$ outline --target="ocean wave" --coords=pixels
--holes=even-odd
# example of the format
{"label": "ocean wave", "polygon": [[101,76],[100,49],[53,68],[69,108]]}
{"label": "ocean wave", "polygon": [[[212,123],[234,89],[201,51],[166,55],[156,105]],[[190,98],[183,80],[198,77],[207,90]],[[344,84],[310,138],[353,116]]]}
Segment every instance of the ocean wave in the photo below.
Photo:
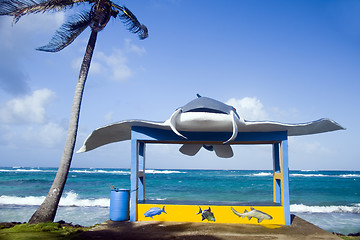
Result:
{"label": "ocean wave", "polygon": [[[309,206],[302,204],[290,204],[290,211],[294,213],[345,213],[360,214],[360,203],[351,205],[345,206],[334,206],[336,205],[328,206]],[[71,191],[64,194],[65,196],[62,197],[59,204],[60,207],[110,207],[110,198],[97,198],[83,199],[79,197],[77,193]],[[11,196],[2,195],[0,198],[0,205],[9,205],[32,206],[39,206],[44,200],[46,196],[29,196],[25,197]],[[166,200],[166,198],[149,198],[152,200]]]}
{"label": "ocean wave", "polygon": [[[130,171],[120,170],[104,170],[98,169],[100,170],[93,169],[89,170],[83,169],[74,169],[69,171],[71,173],[82,173],[95,174],[99,173],[112,174],[130,174]],[[57,172],[57,169],[52,170],[46,169],[24,169],[21,168],[17,169],[0,169],[0,172]]]}
{"label": "ocean wave", "polygon": [[[104,170],[98,169],[100,170],[93,169],[95,170],[72,170],[69,172],[74,173],[85,173],[92,174],[96,173],[113,174],[129,174],[131,173],[130,170]],[[183,172],[174,170],[161,170],[147,169],[146,168],[145,173],[154,174],[166,174],[181,173],[185,173],[187,172]]]}
{"label": "ocean wave", "polygon": [[[79,198],[78,194],[74,192],[71,191],[64,194],[66,196],[64,196],[60,199],[59,206],[70,207],[109,207],[110,205],[110,200],[109,198],[87,199],[83,199]],[[2,195],[1,197],[0,195],[0,204],[3,205],[21,205],[32,206],[30,205],[36,206],[41,205],[45,198],[45,196],[29,196],[25,197],[11,196]]]}
{"label": "ocean wave", "polygon": [[71,173],[80,173],[95,174],[99,173],[110,174],[130,174],[130,171],[113,170],[99,170],[93,169],[95,170],[70,170]]}
{"label": "ocean wave", "polygon": [[360,213],[360,204],[355,204],[351,206],[309,206],[302,204],[294,204],[290,205],[290,211],[293,212],[299,212],[318,213],[352,213],[356,214]]}
{"label": "ocean wave", "polygon": [[259,177],[268,176],[272,176],[272,173],[266,172],[259,172],[261,173],[256,173],[249,175],[252,176],[261,176]]}
{"label": "ocean wave", "polygon": [[149,200],[162,201],[166,200],[168,198],[154,198],[150,197],[150,198],[147,199]]}
{"label": "ocean wave", "polygon": [[296,177],[330,177],[334,175],[315,174],[303,174],[293,173],[288,175],[291,175],[289,176]]}
{"label": "ocean wave", "polygon": [[174,170],[157,170],[151,169],[147,169],[146,168],[145,173],[154,174],[166,174],[181,173],[185,173],[187,172],[183,172]]}
{"label": "ocean wave", "polygon": [[348,178],[359,178],[360,176],[360,174],[341,174],[343,175],[339,175],[339,177]]}
{"label": "ocean wave", "polygon": [[349,178],[359,178],[360,176],[360,174],[342,174],[338,175],[324,174],[310,174],[294,173],[290,173],[292,174],[288,174],[292,177],[332,177]]}
{"label": "ocean wave", "polygon": [[0,172],[57,172],[54,170],[49,170],[33,169],[24,169],[18,168],[20,169],[0,169]]}

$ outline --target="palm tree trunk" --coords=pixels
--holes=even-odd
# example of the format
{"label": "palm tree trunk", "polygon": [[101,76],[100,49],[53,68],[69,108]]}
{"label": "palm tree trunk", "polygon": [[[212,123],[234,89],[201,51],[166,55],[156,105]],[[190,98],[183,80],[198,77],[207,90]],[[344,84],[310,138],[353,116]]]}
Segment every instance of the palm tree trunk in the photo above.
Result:
{"label": "palm tree trunk", "polygon": [[68,132],[63,154],[61,160],[58,170],[52,185],[44,201],[32,216],[29,221],[30,224],[35,224],[43,222],[50,222],[54,221],[60,199],[64,189],[71,163],[75,145],[78,127],[81,103],[85,84],[87,77],[97,37],[97,31],[92,30],[91,33],[81,67],[78,81],[76,87],[73,102],[70,118]]}

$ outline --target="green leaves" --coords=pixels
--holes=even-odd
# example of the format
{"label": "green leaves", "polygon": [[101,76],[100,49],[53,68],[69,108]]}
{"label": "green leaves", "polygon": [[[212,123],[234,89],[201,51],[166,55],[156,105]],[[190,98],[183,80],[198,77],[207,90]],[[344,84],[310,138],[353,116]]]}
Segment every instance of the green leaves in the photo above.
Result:
{"label": "green leaves", "polygon": [[99,31],[104,28],[111,17],[116,18],[118,15],[129,31],[138,35],[140,39],[144,39],[148,37],[148,29],[138,21],[135,15],[127,8],[118,5],[109,0],[98,1],[92,0],[0,0],[0,15],[4,15],[13,16],[13,23],[17,23],[22,16],[32,13],[42,13],[50,11],[61,11],[72,7],[76,4],[86,3],[91,4],[91,10],[75,15],[58,29],[48,44],[44,46],[37,48],[37,50],[49,52],[57,52],[63,49],[74,41],[89,25],[93,31]]}
{"label": "green leaves", "polygon": [[71,8],[75,2],[72,0],[50,0],[46,1],[24,0],[0,0],[0,15],[9,15],[14,17],[13,23],[17,23],[21,17],[27,14],[34,13],[41,13],[52,10],[57,11],[63,10],[67,8]]}
{"label": "green leaves", "polygon": [[63,49],[74,41],[78,35],[82,33],[92,22],[91,16],[90,12],[84,12],[80,14],[79,14],[71,19],[60,27],[56,32],[51,40],[47,45],[37,48],[36,50],[44,51],[49,52],[57,52]]}
{"label": "green leaves", "polygon": [[113,4],[123,13],[118,17],[124,22],[127,27],[128,30],[133,33],[138,34],[139,38],[142,40],[148,37],[148,30],[145,25],[143,25],[138,21],[136,17],[130,10],[125,7],[121,7],[117,5]]}

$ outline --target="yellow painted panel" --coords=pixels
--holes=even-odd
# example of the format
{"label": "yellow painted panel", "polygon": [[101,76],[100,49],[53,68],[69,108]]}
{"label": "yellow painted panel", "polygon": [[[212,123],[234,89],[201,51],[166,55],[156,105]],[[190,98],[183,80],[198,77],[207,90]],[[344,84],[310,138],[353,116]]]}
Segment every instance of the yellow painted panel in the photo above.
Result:
{"label": "yellow painted panel", "polygon": [[[250,212],[251,210],[251,206],[233,206],[201,205],[181,205],[159,204],[138,204],[138,221],[162,221],[185,222],[200,222],[231,223],[254,224],[260,224],[262,225],[273,224],[285,225],[284,214],[284,208],[281,206],[254,206],[255,211]],[[202,220],[202,214],[197,214],[199,211],[199,207],[203,211],[210,208],[211,211],[216,221],[210,221],[206,219]],[[239,213],[242,214],[247,210],[246,215],[254,216],[249,221],[248,217],[238,217],[231,209],[231,207]],[[160,214],[158,215],[153,215],[152,218],[149,216],[145,217],[145,213],[151,209],[153,210],[153,214]],[[271,216],[271,220],[270,217],[266,217],[263,213]],[[258,218],[264,218],[260,223]],[[166,213],[162,212],[163,206]]]}

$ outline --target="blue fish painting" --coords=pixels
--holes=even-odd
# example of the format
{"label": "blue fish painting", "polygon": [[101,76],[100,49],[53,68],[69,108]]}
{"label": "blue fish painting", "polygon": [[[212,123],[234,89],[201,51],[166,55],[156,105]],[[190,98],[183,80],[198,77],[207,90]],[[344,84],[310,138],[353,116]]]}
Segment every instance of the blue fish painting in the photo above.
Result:
{"label": "blue fish painting", "polygon": [[145,217],[149,217],[153,218],[153,216],[158,215],[160,215],[162,213],[168,214],[165,211],[165,207],[164,205],[162,209],[158,208],[160,207],[155,207],[151,208],[146,212],[144,214]]}

